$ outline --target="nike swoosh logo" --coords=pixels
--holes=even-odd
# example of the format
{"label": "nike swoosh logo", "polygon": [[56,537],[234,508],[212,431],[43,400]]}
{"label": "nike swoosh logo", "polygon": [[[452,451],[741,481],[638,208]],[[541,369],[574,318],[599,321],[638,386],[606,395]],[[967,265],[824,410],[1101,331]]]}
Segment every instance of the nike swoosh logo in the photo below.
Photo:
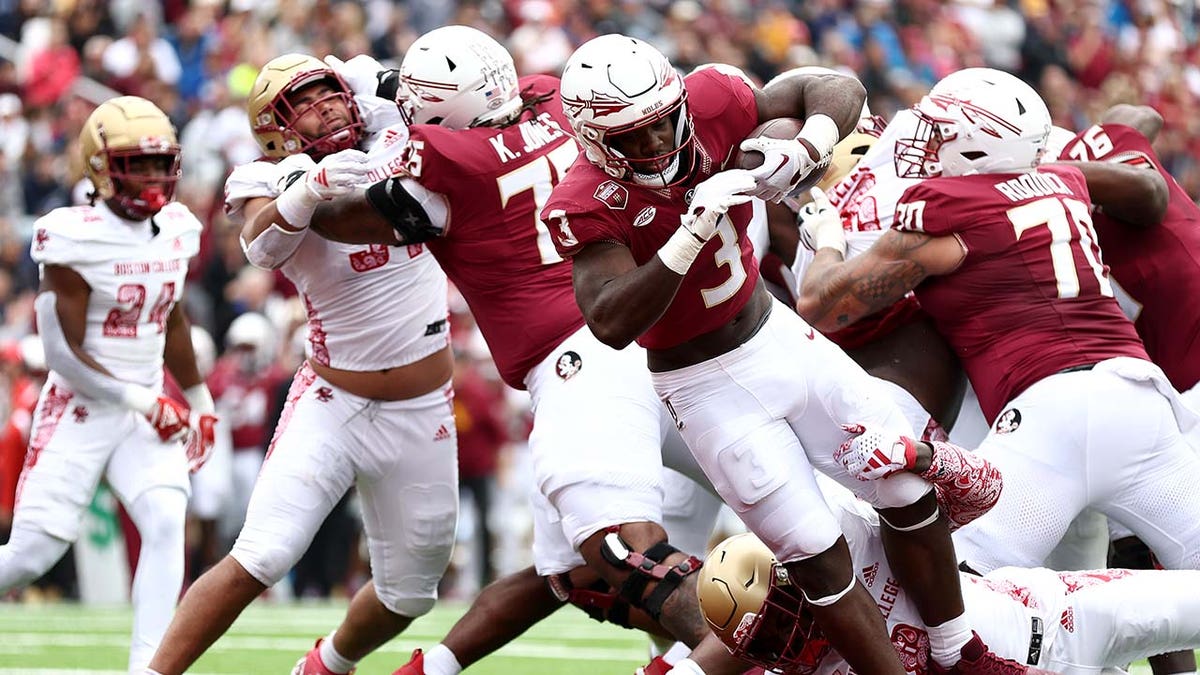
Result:
{"label": "nike swoosh logo", "polygon": [[807,334],[806,335],[807,339],[811,340],[815,340],[815,331],[814,329],[810,327]]}
{"label": "nike swoosh logo", "polygon": [[772,177],[788,163],[788,157],[783,157],[780,162],[776,169],[771,172],[767,177],[768,179]]}

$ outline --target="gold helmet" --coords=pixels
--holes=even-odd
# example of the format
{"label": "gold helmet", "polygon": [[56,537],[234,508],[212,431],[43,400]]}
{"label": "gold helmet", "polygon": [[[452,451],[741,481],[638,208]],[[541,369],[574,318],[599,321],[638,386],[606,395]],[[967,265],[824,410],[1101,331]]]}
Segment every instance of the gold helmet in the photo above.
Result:
{"label": "gold helmet", "polygon": [[[136,96],[122,96],[108,100],[93,111],[83,126],[80,137],[80,143],[85,174],[93,184],[96,196],[116,206],[132,219],[143,219],[154,215],[173,198],[175,188],[180,176],[180,151],[174,128],[167,116],[152,102]],[[151,177],[131,171],[131,160],[139,157],[162,157],[165,161],[165,175]],[[136,194],[128,187],[131,183],[138,188]]]}
{"label": "gold helmet", "polygon": [[812,618],[800,589],[791,584],[786,568],[777,562],[768,548],[751,533],[730,537],[714,548],[701,569],[697,592],[701,610],[709,626],[734,656],[766,669],[786,673],[808,674],[814,672],[831,648]]}
{"label": "gold helmet", "polygon": [[[280,158],[299,153],[308,153],[315,159],[346,149],[357,147],[364,134],[364,126],[351,89],[337,73],[322,61],[312,56],[292,53],[276,57],[261,68],[250,93],[247,106],[252,132],[264,154],[269,157]],[[336,129],[329,130],[315,138],[308,137],[292,126],[298,113],[287,98],[289,93],[324,80],[335,91],[310,103],[309,108],[328,100],[339,99],[345,102],[351,118],[350,123]]]}

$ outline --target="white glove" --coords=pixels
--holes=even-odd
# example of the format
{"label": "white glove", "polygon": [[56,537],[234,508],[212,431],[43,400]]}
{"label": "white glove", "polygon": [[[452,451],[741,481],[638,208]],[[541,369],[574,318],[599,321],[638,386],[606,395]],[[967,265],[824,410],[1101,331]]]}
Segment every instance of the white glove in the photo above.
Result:
{"label": "white glove", "polygon": [[832,205],[824,191],[816,186],[809,191],[813,199],[799,210],[800,238],[805,247],[814,252],[822,248],[831,248],[845,256],[847,247],[844,227],[838,210]]}
{"label": "white glove", "polygon": [[755,151],[763,154],[765,159],[762,165],[755,169],[749,170],[756,181],[756,189],[750,194],[764,200],[778,203],[791,192],[800,181],[815,171],[823,171],[828,164],[828,159],[824,163],[812,159],[807,147],[796,139],[789,140],[758,137],[746,139],[741,143],[740,148],[743,152]]}
{"label": "white glove", "polygon": [[215,428],[219,420],[215,412],[213,399],[206,385],[198,384],[184,391],[184,395],[189,405],[188,425],[189,429],[185,444],[185,450],[189,465],[189,472],[194,473],[200,469],[211,455],[215,447]]}
{"label": "white glove", "polygon": [[378,73],[387,69],[381,63],[374,58],[365,54],[360,54],[347,61],[343,61],[335,55],[329,55],[324,58],[324,62],[342,78],[350,88],[354,96],[368,95],[375,96],[379,84]]}
{"label": "white glove", "polygon": [[700,241],[706,241],[713,236],[721,216],[734,206],[748,202],[753,197],[749,192],[755,188],[755,181],[751,171],[740,169],[731,169],[715,174],[696,186],[687,213],[681,217],[681,225]]}
{"label": "white glove", "polygon": [[318,204],[322,201],[352,194],[363,187],[369,172],[368,155],[358,149],[347,149],[327,156],[306,172],[303,178],[295,181],[276,198],[276,207],[279,213],[293,228],[300,229],[307,227]]}
{"label": "white glove", "polygon": [[849,474],[862,481],[882,479],[898,472],[912,469],[915,465],[917,457],[917,441],[907,437],[889,433],[873,428],[869,429],[861,425],[842,425],[842,429],[853,435],[834,452],[834,459],[842,464]]}

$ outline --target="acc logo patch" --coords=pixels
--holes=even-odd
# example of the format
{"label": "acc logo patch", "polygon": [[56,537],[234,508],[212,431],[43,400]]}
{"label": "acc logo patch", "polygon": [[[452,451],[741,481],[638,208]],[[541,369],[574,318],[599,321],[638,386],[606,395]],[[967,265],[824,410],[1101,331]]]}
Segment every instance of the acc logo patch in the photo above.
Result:
{"label": "acc logo patch", "polygon": [[573,351],[565,351],[557,360],[555,366],[556,373],[563,381],[568,380],[579,372],[582,367],[582,361],[580,355]]}
{"label": "acc logo patch", "polygon": [[656,207],[650,206],[641,210],[636,217],[633,223],[633,228],[642,227],[652,222],[656,214]]}
{"label": "acc logo patch", "polygon": [[599,185],[594,194],[594,198],[604,203],[612,210],[624,210],[628,202],[628,192],[627,188],[612,180],[607,180]]}
{"label": "acc logo patch", "polygon": [[995,425],[996,434],[1006,434],[1011,433],[1017,430],[1021,424],[1022,416],[1018,409],[1010,408],[1001,413],[997,419]]}

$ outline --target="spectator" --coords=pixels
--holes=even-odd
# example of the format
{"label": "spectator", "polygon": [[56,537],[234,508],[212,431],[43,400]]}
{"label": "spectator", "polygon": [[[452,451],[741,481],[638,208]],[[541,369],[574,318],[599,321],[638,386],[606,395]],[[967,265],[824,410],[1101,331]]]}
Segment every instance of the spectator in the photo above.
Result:
{"label": "spectator", "polygon": [[102,61],[105,71],[113,77],[122,91],[133,94],[138,94],[146,80],[158,80],[171,85],[177,84],[181,76],[181,65],[175,50],[170,43],[159,37],[150,17],[142,13],[134,21],[127,35],[113,42],[104,52]]}
{"label": "spectator", "polygon": [[47,107],[57,102],[72,84],[80,72],[80,61],[79,56],[69,43],[66,26],[59,20],[54,19],[50,21],[49,39],[44,47],[30,55],[24,84],[24,102],[31,107]]}

